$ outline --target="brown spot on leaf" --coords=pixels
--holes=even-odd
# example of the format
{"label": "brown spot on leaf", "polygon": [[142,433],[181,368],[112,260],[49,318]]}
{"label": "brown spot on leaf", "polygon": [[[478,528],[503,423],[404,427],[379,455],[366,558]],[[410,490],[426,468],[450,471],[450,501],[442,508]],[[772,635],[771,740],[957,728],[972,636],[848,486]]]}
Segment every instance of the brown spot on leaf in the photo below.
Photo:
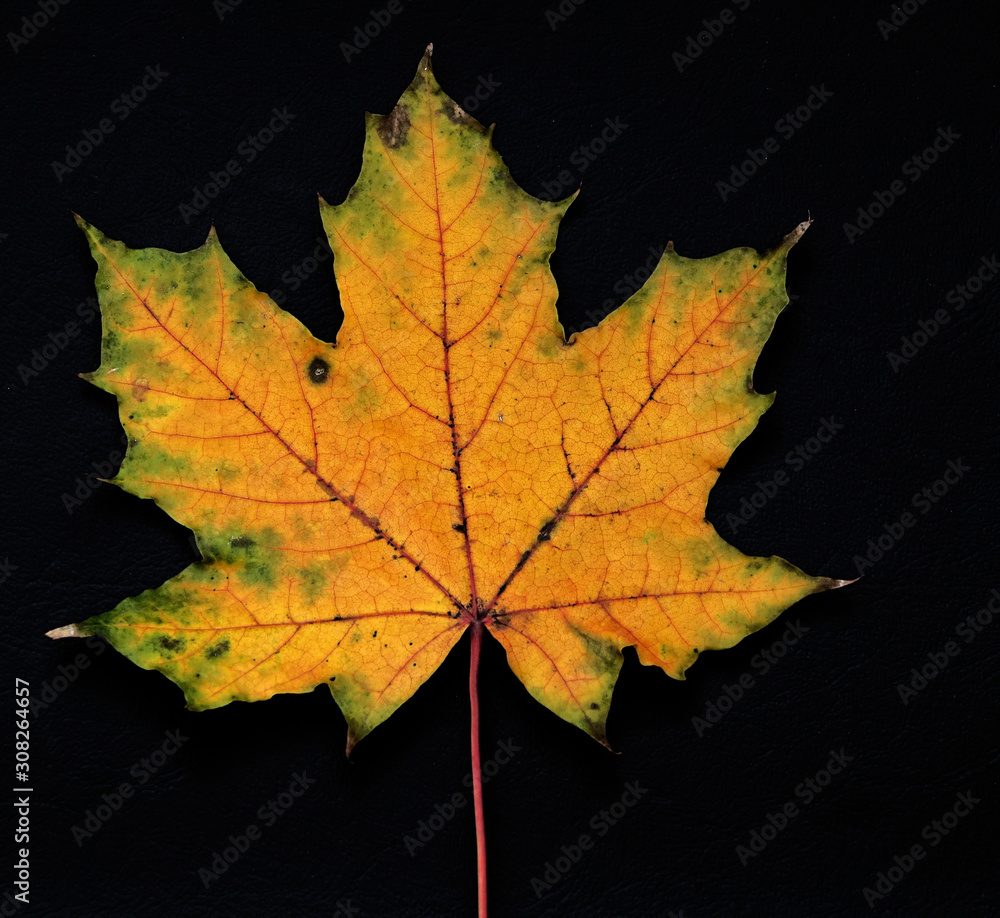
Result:
{"label": "brown spot on leaf", "polygon": [[442,113],[452,122],[457,125],[469,124],[473,119],[453,100],[447,97],[443,102],[441,109]]}
{"label": "brown spot on leaf", "polygon": [[224,638],[222,641],[207,649],[205,656],[210,659],[215,659],[227,653],[230,648],[229,640]]}
{"label": "brown spot on leaf", "polygon": [[378,134],[385,146],[391,149],[397,149],[406,143],[410,124],[409,114],[405,106],[400,103],[394,108],[390,114],[380,118],[377,127]]}

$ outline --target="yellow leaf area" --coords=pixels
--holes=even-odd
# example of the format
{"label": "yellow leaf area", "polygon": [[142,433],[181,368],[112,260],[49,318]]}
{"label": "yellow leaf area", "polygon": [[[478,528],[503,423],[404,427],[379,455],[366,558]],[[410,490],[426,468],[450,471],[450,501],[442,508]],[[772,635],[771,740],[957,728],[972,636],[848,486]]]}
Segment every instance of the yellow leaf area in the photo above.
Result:
{"label": "yellow leaf area", "polygon": [[182,255],[155,248],[132,250],[83,223],[95,257],[103,321],[102,365],[86,378],[117,397],[130,447],[114,483],[154,502],[195,533],[203,559],[164,584],[59,634],[100,634],[140,666],[160,671],[181,686],[193,710],[329,686],[349,725],[349,747],[392,713],[432,674],[467,627],[484,628],[504,646],[511,667],[536,700],[601,741],[625,646],[677,679],[703,650],[730,647],[805,595],[840,583],[806,575],[782,559],[747,557],[721,539],[704,516],[708,494],[728,458],[773,400],[752,390],[752,367],[786,299],[784,260],[806,223],[766,256],[744,248],[693,261],[668,248],[645,286],[596,327],[566,339],[555,309],[557,289],[548,265],[560,219],[571,201],[540,201],[517,187],[482,126],[442,93],[426,58],[393,112],[368,117],[362,173],[343,205],[321,205],[345,315],[335,346],[321,341],[251,284],[226,256],[213,230],[203,247]]}

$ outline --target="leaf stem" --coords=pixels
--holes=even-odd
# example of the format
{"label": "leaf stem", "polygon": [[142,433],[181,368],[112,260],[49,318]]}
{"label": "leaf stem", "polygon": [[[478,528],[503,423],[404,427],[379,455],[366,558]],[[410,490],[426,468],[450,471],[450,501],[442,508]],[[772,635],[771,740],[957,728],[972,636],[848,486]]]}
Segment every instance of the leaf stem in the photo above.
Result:
{"label": "leaf stem", "polygon": [[483,804],[481,757],[480,758],[478,676],[483,626],[481,622],[475,620],[471,626],[470,693],[471,719],[471,751],[477,845],[478,902],[478,918],[487,918],[487,885],[485,824]]}

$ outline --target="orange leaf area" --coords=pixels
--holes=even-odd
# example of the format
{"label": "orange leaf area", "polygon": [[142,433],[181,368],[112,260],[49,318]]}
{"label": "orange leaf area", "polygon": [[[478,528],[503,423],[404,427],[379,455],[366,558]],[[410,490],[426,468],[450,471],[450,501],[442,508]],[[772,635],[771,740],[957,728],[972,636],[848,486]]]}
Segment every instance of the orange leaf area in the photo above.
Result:
{"label": "orange leaf area", "polygon": [[155,503],[195,533],[203,559],[164,584],[59,634],[100,634],[140,666],[161,671],[179,685],[194,710],[328,685],[349,723],[349,747],[392,713],[432,674],[467,627],[484,628],[503,645],[514,672],[539,702],[601,741],[625,646],[677,679],[705,649],[730,647],[803,596],[841,583],[808,576],[781,558],[747,557],[721,539],[704,515],[708,495],[726,461],[773,400],[751,388],[753,365],[786,299],[785,256],[808,224],[802,224],[768,255],[742,247],[705,259],[686,259],[669,246],[645,286],[597,326],[566,339],[556,313],[557,290],[549,265],[559,222],[571,201],[539,201],[516,186],[484,128],[444,94],[431,73],[429,54],[394,111],[368,118],[362,173],[342,205],[321,204],[345,316],[334,346],[320,340],[251,284],[226,256],[213,230],[203,247],[187,253],[128,248],[83,223],[95,258],[103,321],[102,365],[86,378],[117,397],[130,448],[114,483]]}

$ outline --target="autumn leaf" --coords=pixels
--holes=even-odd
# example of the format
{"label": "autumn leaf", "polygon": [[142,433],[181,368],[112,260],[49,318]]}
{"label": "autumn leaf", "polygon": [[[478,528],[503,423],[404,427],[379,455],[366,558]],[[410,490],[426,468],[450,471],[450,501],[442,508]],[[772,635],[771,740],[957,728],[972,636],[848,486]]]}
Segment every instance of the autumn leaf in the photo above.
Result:
{"label": "autumn leaf", "polygon": [[114,484],[154,502],[195,533],[202,559],[166,583],[52,636],[99,635],[140,666],[162,672],[182,688],[189,708],[200,710],[328,685],[349,724],[348,749],[413,695],[469,627],[473,629],[473,684],[483,630],[502,643],[513,671],[540,703],[601,741],[624,647],[678,679],[704,650],[730,647],[807,594],[842,584],[805,574],[779,557],[747,557],[722,539],[704,516],[708,494],[729,457],[774,399],[752,389],[753,365],[786,299],[785,257],[809,224],[801,224],[770,254],[740,247],[711,258],[687,259],[668,247],[645,286],[597,326],[566,339],[556,313],[556,285],[548,266],[559,222],[572,200],[542,202],[518,188],[483,127],[440,90],[427,54],[397,106],[386,116],[368,115],[362,173],[342,205],[321,204],[345,317],[334,346],[320,340],[248,281],[226,255],[213,229],[203,247],[187,253],[128,248],[81,221],[95,258],[103,321],[102,364],[85,378],[116,396],[130,446]]}
{"label": "autumn leaf", "polygon": [[77,634],[99,634],[141,667],[161,671],[183,688],[189,708],[200,710],[328,685],[347,719],[351,745],[390,715],[432,674],[468,625],[478,622],[504,646],[512,669],[539,702],[601,741],[624,647],[678,679],[703,650],[730,647],[802,597],[840,582],[811,577],[779,558],[747,557],[721,539],[704,515],[708,494],[728,458],[774,399],[751,388],[753,365],[786,299],[785,258],[808,224],[801,224],[766,256],[744,247],[704,259],[686,259],[669,246],[645,286],[596,327],[566,338],[556,315],[556,286],[548,265],[559,221],[572,200],[542,202],[517,187],[483,127],[440,90],[427,55],[397,106],[388,116],[368,115],[362,174],[342,205],[321,204],[345,316],[334,346],[320,340],[247,280],[225,254],[213,229],[203,247],[187,253],[128,248],[81,221],[95,258],[103,320],[102,365],[84,377],[116,396],[130,446],[114,484],[154,502],[195,533],[203,559],[166,583],[74,627]]}

